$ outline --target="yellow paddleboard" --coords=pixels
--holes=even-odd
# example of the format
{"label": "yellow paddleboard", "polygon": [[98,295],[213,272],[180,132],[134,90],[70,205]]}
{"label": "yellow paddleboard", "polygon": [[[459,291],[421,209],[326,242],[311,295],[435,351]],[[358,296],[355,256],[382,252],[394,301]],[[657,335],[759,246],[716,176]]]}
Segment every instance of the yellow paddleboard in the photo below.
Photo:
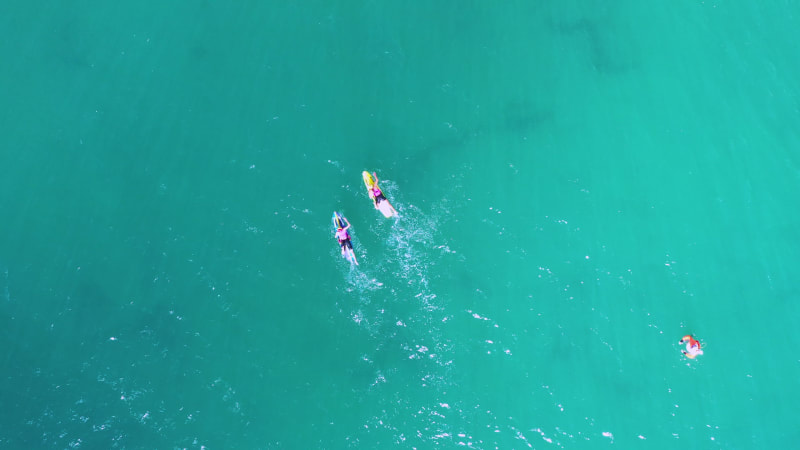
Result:
{"label": "yellow paddleboard", "polygon": [[[396,210],[392,207],[388,200],[381,200],[378,205],[378,209],[387,219],[397,214]],[[366,171],[362,171],[362,177],[371,200],[374,202],[375,200],[373,193],[372,188],[375,184],[375,181],[372,175]]]}
{"label": "yellow paddleboard", "polygon": [[374,180],[372,176],[369,172],[365,171],[362,172],[362,177],[366,187],[370,196],[370,198],[373,198],[372,189],[372,188],[374,184]]}

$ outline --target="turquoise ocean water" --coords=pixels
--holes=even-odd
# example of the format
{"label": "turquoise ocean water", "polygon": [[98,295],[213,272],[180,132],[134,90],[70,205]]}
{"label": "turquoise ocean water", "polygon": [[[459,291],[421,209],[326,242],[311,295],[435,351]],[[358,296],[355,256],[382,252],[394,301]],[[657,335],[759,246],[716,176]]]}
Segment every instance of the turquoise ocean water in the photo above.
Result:
{"label": "turquoise ocean water", "polygon": [[[471,2],[25,2],[14,0],[0,4],[0,133],[0,309],[2,354],[0,448],[355,448],[792,449],[800,437],[799,269],[800,107],[799,2],[680,1],[676,2]],[[370,205],[359,174],[374,169],[401,217],[387,221]],[[348,216],[360,266],[352,267],[339,256],[329,221],[333,209]],[[689,332],[701,339],[706,353],[691,362],[681,355],[678,340]]]}

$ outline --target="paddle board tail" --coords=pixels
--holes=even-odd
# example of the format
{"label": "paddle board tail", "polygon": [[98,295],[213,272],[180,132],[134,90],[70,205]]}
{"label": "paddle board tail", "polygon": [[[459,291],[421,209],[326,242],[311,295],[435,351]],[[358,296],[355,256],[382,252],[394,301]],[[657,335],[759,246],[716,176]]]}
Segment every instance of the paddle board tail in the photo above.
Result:
{"label": "paddle board tail", "polygon": [[354,250],[348,247],[347,247],[346,252],[347,254],[347,258],[350,262],[356,264],[354,265],[359,265],[359,264],[356,258]]}
{"label": "paddle board tail", "polygon": [[392,216],[397,214],[396,210],[393,207],[388,200],[381,200],[378,204],[378,208],[381,213],[387,218],[391,218]]}

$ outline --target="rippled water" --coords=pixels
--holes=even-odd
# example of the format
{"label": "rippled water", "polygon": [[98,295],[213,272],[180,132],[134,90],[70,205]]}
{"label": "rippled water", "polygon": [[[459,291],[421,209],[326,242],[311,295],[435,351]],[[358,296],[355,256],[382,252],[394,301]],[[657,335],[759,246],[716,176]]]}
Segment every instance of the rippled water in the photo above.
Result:
{"label": "rippled water", "polygon": [[[4,350],[0,446],[11,448],[702,448],[791,448],[797,437],[797,277],[800,102],[795,3],[741,5],[704,1],[656,5],[635,3],[367,4],[309,2],[274,5],[86,3],[37,5],[11,1],[0,6],[3,105],[0,198],[4,214],[0,245],[0,343]],[[386,220],[373,208],[361,182],[361,170],[375,170],[400,217]],[[360,267],[342,260],[329,225],[333,209],[348,216]],[[706,353],[691,362],[681,355],[678,340],[689,332],[700,338]]]}

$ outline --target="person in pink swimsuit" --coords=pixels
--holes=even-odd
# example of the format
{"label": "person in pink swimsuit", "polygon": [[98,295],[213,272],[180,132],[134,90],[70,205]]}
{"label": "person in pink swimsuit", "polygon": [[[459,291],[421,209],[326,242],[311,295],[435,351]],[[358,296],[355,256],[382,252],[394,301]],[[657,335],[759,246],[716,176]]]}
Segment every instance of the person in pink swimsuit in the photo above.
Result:
{"label": "person in pink swimsuit", "polygon": [[348,230],[350,226],[349,222],[346,218],[342,217],[346,223],[346,227],[338,227],[335,235],[341,247],[342,255],[346,257],[346,248],[353,249]]}
{"label": "person in pink swimsuit", "polygon": [[378,178],[375,172],[373,172],[373,176],[374,182],[371,189],[371,193],[375,204],[375,209],[379,209],[379,203],[383,200],[387,200],[378,186]]}

